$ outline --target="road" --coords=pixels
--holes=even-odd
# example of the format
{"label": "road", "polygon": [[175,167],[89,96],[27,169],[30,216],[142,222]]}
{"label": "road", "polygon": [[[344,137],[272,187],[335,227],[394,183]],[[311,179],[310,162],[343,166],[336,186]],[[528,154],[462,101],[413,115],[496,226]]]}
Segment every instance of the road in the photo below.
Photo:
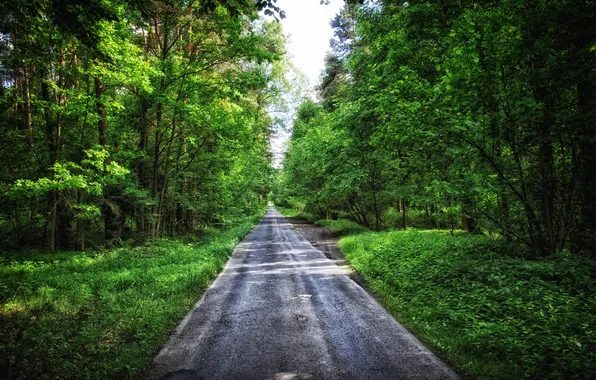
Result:
{"label": "road", "polygon": [[167,344],[154,359],[154,366],[144,377],[151,379],[365,379],[458,379],[457,375],[388,314],[372,297],[348,276],[349,268],[340,260],[331,260],[313,246],[274,208],[270,207],[264,218],[238,246],[224,270],[180,325]]}

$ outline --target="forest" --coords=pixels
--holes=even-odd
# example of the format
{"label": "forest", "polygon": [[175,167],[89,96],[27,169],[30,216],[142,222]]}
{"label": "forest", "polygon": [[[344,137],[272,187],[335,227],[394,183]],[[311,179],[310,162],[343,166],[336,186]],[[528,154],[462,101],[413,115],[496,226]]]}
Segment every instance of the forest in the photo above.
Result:
{"label": "forest", "polygon": [[[349,6],[332,21],[335,35],[319,87],[320,102],[305,101],[299,108],[289,149],[273,193],[278,204],[306,210],[321,217],[343,215],[375,231],[391,227],[424,226],[464,229],[473,233],[494,233],[519,246],[527,257],[547,257],[566,249],[591,255],[594,250],[596,226],[595,90],[596,6],[591,1],[492,1],[484,2],[382,1],[359,7]],[[409,224],[409,216],[417,220]]]}
{"label": "forest", "polygon": [[534,378],[585,379],[596,377],[596,4],[592,0],[408,1],[376,0],[347,1],[331,23],[334,33],[315,96],[302,96],[292,124],[284,126],[291,136],[280,168],[275,166],[271,142],[281,123],[272,109],[289,109],[288,94],[296,90],[280,20],[286,15],[274,0],[16,0],[4,2],[0,14],[0,266],[0,378],[138,378],[167,337],[225,265],[235,247],[262,217],[269,203],[287,216],[299,216],[327,227],[337,236],[346,259],[392,315],[465,378],[492,379]]}
{"label": "forest", "polygon": [[259,8],[271,14],[277,11],[265,2],[257,6],[250,1],[228,6],[217,2],[123,1],[108,2],[14,1],[4,10],[0,25],[3,40],[0,49],[2,83],[0,103],[2,137],[0,151],[4,164],[0,169],[0,240],[4,247],[40,247],[50,250],[79,250],[98,245],[117,246],[130,239],[138,241],[192,231],[198,225],[215,225],[235,216],[251,213],[263,203],[269,191],[270,155],[267,148],[272,119],[265,110],[277,97],[282,85],[284,39],[274,19],[258,19]]}

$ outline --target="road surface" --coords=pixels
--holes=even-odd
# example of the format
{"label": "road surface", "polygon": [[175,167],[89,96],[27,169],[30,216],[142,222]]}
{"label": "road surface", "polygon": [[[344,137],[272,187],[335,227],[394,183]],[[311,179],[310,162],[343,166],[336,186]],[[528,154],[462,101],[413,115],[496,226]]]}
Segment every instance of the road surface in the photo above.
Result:
{"label": "road surface", "polygon": [[238,246],[224,270],[181,324],[167,344],[154,359],[154,366],[145,377],[151,379],[354,379],[458,379],[457,375],[426,348],[411,334],[399,324],[363,289],[348,277],[349,268],[342,261],[329,259],[320,251],[316,249],[274,208],[270,207],[264,218]]}

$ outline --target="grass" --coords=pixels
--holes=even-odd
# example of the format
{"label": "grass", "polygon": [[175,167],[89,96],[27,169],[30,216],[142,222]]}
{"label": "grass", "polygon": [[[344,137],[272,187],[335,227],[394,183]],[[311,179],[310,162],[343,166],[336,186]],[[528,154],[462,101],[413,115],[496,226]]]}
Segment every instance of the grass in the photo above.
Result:
{"label": "grass", "polygon": [[289,208],[283,207],[276,205],[275,208],[281,213],[285,216],[290,217],[299,217],[301,214],[301,212],[293,208]]}
{"label": "grass", "polygon": [[275,208],[282,214],[287,217],[294,217],[304,219],[313,222],[317,219],[312,216],[312,215],[305,213],[302,211],[297,210],[293,208],[288,208],[275,205]]}
{"label": "grass", "polygon": [[344,237],[340,241],[340,246],[350,263],[366,280],[388,309],[396,318],[465,374],[478,379],[567,378],[594,378],[596,374],[596,264],[591,260],[566,254],[555,258],[534,261],[508,256],[499,242],[488,237],[459,233],[452,237],[448,231],[410,229],[405,231],[371,232]]}
{"label": "grass", "polygon": [[51,255],[32,252],[7,255],[0,259],[0,378],[130,378],[145,367],[181,319],[189,310],[223,267],[237,243],[251,230],[261,215],[244,220],[222,231],[211,231],[199,241],[184,242],[179,240],[159,239],[140,247],[115,249],[110,251],[90,253],[70,252]]}
{"label": "grass", "polygon": [[286,217],[294,217],[306,220],[321,226],[326,227],[335,234],[340,236],[360,233],[368,231],[367,228],[355,222],[345,219],[339,219],[335,220],[327,219],[323,219],[317,220],[317,218],[309,214],[297,210],[293,208],[287,208],[275,205],[276,209]]}
{"label": "grass", "polygon": [[316,224],[326,227],[334,233],[334,234],[343,236],[346,235],[357,234],[369,231],[367,228],[355,222],[345,219],[340,219],[334,220],[324,219],[316,221]]}

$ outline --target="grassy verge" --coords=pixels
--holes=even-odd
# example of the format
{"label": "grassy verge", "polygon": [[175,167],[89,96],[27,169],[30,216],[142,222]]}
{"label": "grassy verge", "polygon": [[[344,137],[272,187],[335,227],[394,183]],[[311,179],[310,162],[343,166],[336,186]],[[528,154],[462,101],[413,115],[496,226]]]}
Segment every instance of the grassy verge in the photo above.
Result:
{"label": "grassy verge", "polygon": [[286,217],[294,217],[303,219],[324,227],[326,227],[335,234],[340,236],[368,232],[367,228],[355,222],[345,219],[339,219],[335,220],[327,219],[321,219],[319,220],[311,215],[305,213],[292,208],[287,208],[275,205],[276,209]]}
{"label": "grassy verge", "polygon": [[314,220],[312,216],[301,211],[299,211],[293,208],[287,208],[276,205],[275,204],[275,208],[282,214],[287,217],[294,217],[304,219],[309,221],[314,222]]}
{"label": "grassy verge", "polygon": [[53,255],[36,253],[8,255],[0,259],[0,378],[129,378],[149,363],[153,356],[179,321],[184,316],[223,267],[237,243],[249,232],[259,219],[260,215],[242,221],[222,231],[210,231],[199,243],[165,239],[155,240],[142,247],[116,249],[101,253],[64,253]]}
{"label": "grassy verge", "polygon": [[594,378],[596,374],[596,272],[596,265],[593,261],[569,255],[538,261],[526,260],[505,255],[497,242],[487,237],[464,234],[450,235],[448,231],[428,230],[424,231],[409,230],[351,235],[340,240],[340,247],[353,267],[362,275],[392,313],[418,336],[466,374],[479,379],[570,378]]}
{"label": "grassy verge", "polygon": [[316,224],[326,227],[334,233],[334,234],[342,236],[347,235],[363,233],[368,231],[367,228],[355,222],[345,219],[340,219],[334,220],[325,219],[316,221]]}

